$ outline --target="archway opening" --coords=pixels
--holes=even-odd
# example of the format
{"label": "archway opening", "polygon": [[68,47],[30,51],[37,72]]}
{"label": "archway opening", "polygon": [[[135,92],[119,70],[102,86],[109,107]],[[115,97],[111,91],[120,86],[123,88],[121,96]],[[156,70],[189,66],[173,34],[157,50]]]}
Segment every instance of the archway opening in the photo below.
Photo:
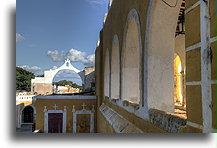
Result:
{"label": "archway opening", "polygon": [[78,93],[82,92],[83,88],[82,86],[82,82],[81,78],[78,74],[71,70],[62,70],[57,73],[56,74],[53,79],[52,83],[53,87],[53,94],[71,94]]}
{"label": "archway opening", "polygon": [[34,121],[34,111],[33,107],[29,106],[27,106],[23,109],[22,114],[22,121],[24,124],[27,123],[33,123]]}
{"label": "archway opening", "polygon": [[111,99],[119,99],[120,97],[120,59],[119,42],[117,37],[116,35],[113,41],[112,51],[111,58],[111,87],[112,85],[111,90]]}
{"label": "archway opening", "polygon": [[107,48],[104,58],[105,59],[104,63],[105,61],[104,66],[105,64],[104,71],[104,91],[105,97],[110,98],[110,93],[109,95],[110,91],[109,87],[110,85],[110,57],[108,49]]}
{"label": "archway opening", "polygon": [[[162,1],[151,1],[149,9],[150,10],[149,25],[146,30],[148,35],[146,36],[145,53],[145,57],[147,65],[147,70],[145,70],[145,83],[147,80],[147,86],[145,86],[145,92],[147,92],[147,96],[145,97],[145,101],[148,105],[148,108],[152,108],[170,113],[174,113],[175,104],[174,101],[174,54],[176,53],[180,56],[181,62],[180,66],[183,72],[185,62],[184,58],[185,52],[185,39],[184,35],[185,31],[184,23],[185,7],[185,0],[180,0],[182,1],[177,1],[173,7],[169,6],[174,3],[170,2],[169,4]],[[179,93],[178,94],[178,98],[183,100],[184,95]],[[178,87],[175,91],[183,92],[183,88]],[[178,83],[181,85],[182,83]]]}
{"label": "archway opening", "polygon": [[139,104],[140,100],[140,82],[139,78],[140,74],[140,68],[139,70],[140,64],[140,59],[139,40],[139,36],[138,27],[136,22],[135,19],[131,19],[129,22],[128,27],[126,31],[126,37],[124,41],[125,45],[123,53],[123,57],[122,76],[122,99],[134,103]]}
{"label": "archway opening", "polygon": [[174,104],[177,106],[182,106],[183,104],[183,89],[182,91],[183,86],[182,73],[182,65],[180,57],[176,54],[175,53],[174,60]]}

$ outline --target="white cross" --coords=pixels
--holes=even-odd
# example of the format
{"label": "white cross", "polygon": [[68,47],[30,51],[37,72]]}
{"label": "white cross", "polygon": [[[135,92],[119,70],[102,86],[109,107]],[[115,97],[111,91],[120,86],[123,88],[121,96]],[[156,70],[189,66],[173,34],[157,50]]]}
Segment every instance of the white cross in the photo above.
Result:
{"label": "white cross", "polygon": [[44,112],[47,112],[47,109],[45,105],[44,108]]}
{"label": "white cross", "polygon": [[82,108],[83,107],[84,110],[86,106],[83,102]]}
{"label": "white cross", "polygon": [[56,106],[56,104],[53,106],[56,111],[56,108],[59,106]]}

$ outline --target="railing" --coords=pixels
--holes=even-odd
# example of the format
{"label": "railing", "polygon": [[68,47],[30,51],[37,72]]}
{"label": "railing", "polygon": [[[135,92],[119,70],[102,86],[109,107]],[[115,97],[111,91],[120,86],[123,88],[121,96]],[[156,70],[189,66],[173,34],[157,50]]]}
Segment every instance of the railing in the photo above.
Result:
{"label": "railing", "polygon": [[16,96],[16,101],[32,101],[32,98],[36,95],[25,95],[21,96]]}

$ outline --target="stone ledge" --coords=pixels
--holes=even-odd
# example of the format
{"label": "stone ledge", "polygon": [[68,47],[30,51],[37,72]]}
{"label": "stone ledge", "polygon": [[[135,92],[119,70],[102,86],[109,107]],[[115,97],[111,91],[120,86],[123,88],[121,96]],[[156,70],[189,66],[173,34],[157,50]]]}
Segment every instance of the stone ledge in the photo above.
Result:
{"label": "stone ledge", "polygon": [[135,103],[131,101],[125,100],[123,100],[123,106],[130,106],[134,108],[135,110],[139,110],[139,106],[140,108],[139,104]]}
{"label": "stone ledge", "polygon": [[111,102],[116,103],[121,100],[119,98],[117,99],[113,98],[112,97]]}
{"label": "stone ledge", "polygon": [[102,114],[115,131],[117,133],[143,133],[143,131],[141,130],[133,124],[120,115],[115,111],[109,107],[103,104],[102,104],[99,109]]}
{"label": "stone ledge", "polygon": [[108,100],[109,100],[109,97],[107,96],[103,97]]}
{"label": "stone ledge", "polygon": [[165,130],[169,132],[175,133],[179,132],[182,128],[186,126],[187,120],[178,116],[176,116],[170,113],[165,112],[155,109],[150,109],[149,112],[150,122],[159,127],[164,129]]}

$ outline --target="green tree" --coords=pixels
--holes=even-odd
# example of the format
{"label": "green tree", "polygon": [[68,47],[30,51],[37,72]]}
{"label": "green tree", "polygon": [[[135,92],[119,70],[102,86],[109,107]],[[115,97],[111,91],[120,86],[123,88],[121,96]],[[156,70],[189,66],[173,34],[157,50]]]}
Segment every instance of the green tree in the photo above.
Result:
{"label": "green tree", "polygon": [[77,88],[82,89],[82,86],[81,86],[77,84],[72,82],[73,81],[62,80],[58,82],[53,82],[53,85],[59,86],[63,86],[68,85],[74,88]]}
{"label": "green tree", "polygon": [[35,77],[44,77],[44,74],[40,74],[42,75],[38,75]]}
{"label": "green tree", "polygon": [[31,79],[34,79],[35,77],[35,75],[31,72],[25,70],[19,67],[16,67],[16,90],[24,90],[29,92],[31,89]]}

